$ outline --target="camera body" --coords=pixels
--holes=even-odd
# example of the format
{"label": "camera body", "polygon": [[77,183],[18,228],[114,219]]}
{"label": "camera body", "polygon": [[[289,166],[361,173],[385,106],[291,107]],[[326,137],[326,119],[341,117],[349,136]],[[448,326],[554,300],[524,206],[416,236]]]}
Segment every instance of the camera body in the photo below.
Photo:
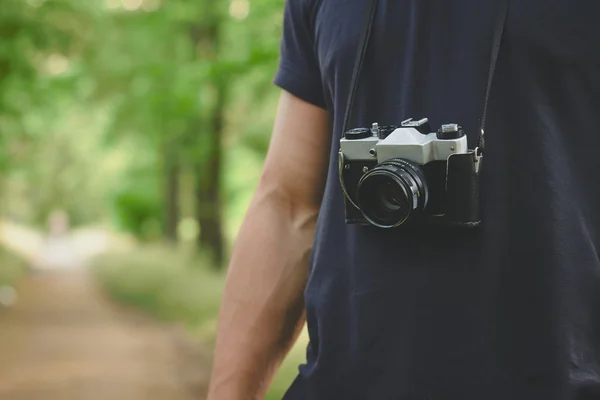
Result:
{"label": "camera body", "polygon": [[444,124],[436,131],[431,131],[428,121],[425,117],[419,121],[405,120],[398,126],[379,126],[376,122],[370,128],[359,128],[348,130],[340,141],[339,164],[339,177],[345,196],[345,209],[346,223],[370,225],[382,228],[392,228],[414,224],[438,224],[461,227],[475,227],[480,224],[479,199],[479,173],[482,160],[477,151],[468,149],[467,138],[460,126],[456,124]]}

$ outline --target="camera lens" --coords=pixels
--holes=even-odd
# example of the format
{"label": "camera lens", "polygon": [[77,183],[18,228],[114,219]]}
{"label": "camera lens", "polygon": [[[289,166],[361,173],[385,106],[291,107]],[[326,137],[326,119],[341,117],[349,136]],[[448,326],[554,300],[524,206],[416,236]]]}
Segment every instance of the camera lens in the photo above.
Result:
{"label": "camera lens", "polygon": [[413,213],[422,211],[427,203],[428,192],[424,176],[419,166],[407,160],[401,159],[392,159],[381,163],[363,176],[359,182],[357,189],[357,202],[364,216],[372,225],[382,228],[391,228],[399,226],[407,221]]}

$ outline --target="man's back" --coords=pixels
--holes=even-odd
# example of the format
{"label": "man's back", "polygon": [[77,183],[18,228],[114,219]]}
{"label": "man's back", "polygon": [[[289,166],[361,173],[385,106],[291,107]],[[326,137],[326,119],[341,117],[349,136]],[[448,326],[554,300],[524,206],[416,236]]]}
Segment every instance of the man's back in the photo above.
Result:
{"label": "man's back", "polygon": [[[600,2],[541,0],[511,4],[488,111],[482,197],[483,226],[473,230],[394,229],[388,230],[344,224],[344,196],[338,181],[337,160],[344,110],[358,41],[368,1],[288,0],[280,70],[274,82],[287,91],[329,111],[334,124],[328,177],[317,228],[305,301],[310,339],[306,363],[285,399],[378,399],[543,400],[594,399],[600,396],[600,241],[600,191],[596,174],[600,167],[600,112]],[[356,120],[361,126],[399,124],[403,119],[428,117],[434,126],[449,122],[459,123],[466,129],[471,147],[476,144],[478,119],[482,112],[497,3],[493,0],[380,0],[355,106]]]}

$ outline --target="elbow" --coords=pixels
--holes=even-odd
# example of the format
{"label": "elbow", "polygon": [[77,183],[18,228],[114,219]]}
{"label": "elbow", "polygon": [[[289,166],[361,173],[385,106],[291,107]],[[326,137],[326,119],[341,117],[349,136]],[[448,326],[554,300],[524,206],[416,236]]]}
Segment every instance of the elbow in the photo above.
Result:
{"label": "elbow", "polygon": [[268,207],[282,216],[294,231],[314,233],[320,208],[320,198],[317,202],[311,195],[310,190],[304,190],[293,182],[289,182],[289,184],[282,184],[279,179],[274,179],[266,170],[261,177],[255,198],[255,204],[264,207]]}

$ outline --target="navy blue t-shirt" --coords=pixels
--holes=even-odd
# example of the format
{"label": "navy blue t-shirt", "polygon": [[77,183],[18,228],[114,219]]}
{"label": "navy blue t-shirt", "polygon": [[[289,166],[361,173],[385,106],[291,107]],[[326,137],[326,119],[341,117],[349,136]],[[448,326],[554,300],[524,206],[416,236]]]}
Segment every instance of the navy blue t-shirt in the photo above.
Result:
{"label": "navy blue t-shirt", "polygon": [[[293,94],[328,111],[333,123],[330,165],[316,233],[305,297],[310,338],[306,361],[285,400],[409,399],[448,400],[600,400],[600,104],[600,0],[542,0],[512,1],[488,110],[486,151],[482,168],[482,227],[473,230],[385,229],[345,224],[343,193],[338,181],[337,160],[344,108],[361,29],[368,6],[368,0],[287,0],[280,66],[274,83]],[[494,24],[499,7],[495,0],[379,0],[374,28],[356,100],[356,116],[361,126],[399,124],[403,119],[428,117],[433,128],[447,122],[459,123],[467,130],[470,147],[476,145],[478,120],[482,113]]]}

